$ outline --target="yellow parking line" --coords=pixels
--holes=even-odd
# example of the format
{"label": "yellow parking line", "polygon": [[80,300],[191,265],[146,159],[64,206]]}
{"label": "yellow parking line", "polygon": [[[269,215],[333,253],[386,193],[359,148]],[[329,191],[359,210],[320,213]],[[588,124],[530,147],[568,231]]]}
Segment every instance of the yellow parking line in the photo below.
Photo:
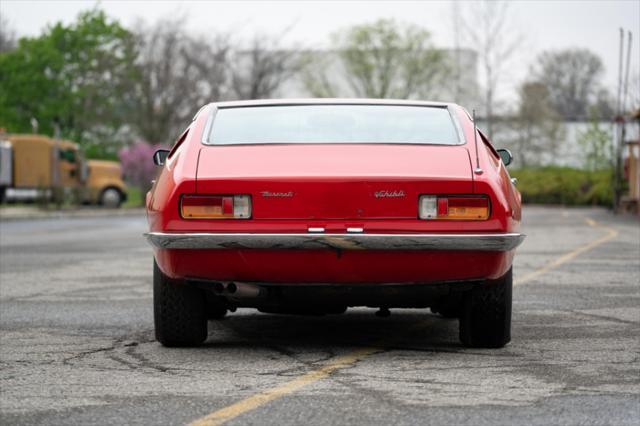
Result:
{"label": "yellow parking line", "polygon": [[544,266],[536,270],[515,279],[513,285],[520,285],[533,280],[545,273],[573,259],[577,256],[598,246],[614,238],[618,235],[618,231],[613,228],[599,224],[594,220],[586,217],[585,221],[589,226],[596,227],[606,230],[607,234],[600,238],[592,241],[591,242],[563,255]]}
{"label": "yellow parking line", "polygon": [[359,349],[346,355],[338,357],[328,364],[320,368],[304,374],[288,382],[252,396],[216,411],[191,423],[191,426],[210,426],[219,425],[239,415],[252,410],[270,401],[294,392],[306,385],[326,377],[336,370],[354,364],[359,360],[374,353],[380,352],[384,349],[371,347]]}
{"label": "yellow parking line", "polygon": [[[190,426],[214,426],[219,425],[240,415],[255,409],[273,400],[292,393],[305,386],[328,376],[337,370],[353,364],[370,355],[383,351],[382,347],[366,347],[336,358],[324,366],[306,373],[283,384],[266,390],[213,412],[191,423]],[[601,228],[607,230],[607,235],[567,253],[539,269],[514,280],[514,285],[519,285],[532,280],[549,271],[571,260],[577,256],[601,244],[614,238],[618,235],[618,230],[602,225],[591,219],[584,219],[588,225]]]}

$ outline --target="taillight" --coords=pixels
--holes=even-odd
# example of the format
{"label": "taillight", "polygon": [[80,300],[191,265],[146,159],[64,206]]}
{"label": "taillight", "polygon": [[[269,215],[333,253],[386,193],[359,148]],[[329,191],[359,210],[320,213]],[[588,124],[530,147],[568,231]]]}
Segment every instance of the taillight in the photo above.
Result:
{"label": "taillight", "polygon": [[251,199],[249,195],[185,195],[181,197],[180,211],[182,217],[186,219],[248,219],[251,215]]}
{"label": "taillight", "polygon": [[470,196],[448,196],[422,195],[419,199],[419,219],[441,220],[485,220],[489,218],[490,210],[490,205],[488,197]]}

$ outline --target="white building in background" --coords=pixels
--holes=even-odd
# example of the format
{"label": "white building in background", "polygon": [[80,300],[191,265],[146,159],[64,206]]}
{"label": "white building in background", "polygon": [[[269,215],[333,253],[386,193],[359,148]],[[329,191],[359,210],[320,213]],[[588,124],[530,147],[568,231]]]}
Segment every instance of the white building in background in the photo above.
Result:
{"label": "white building in background", "polygon": [[[586,148],[580,141],[592,127],[594,123],[587,121],[566,121],[559,124],[561,128],[559,134],[560,139],[556,141],[555,146],[539,153],[529,152],[529,166],[563,166],[580,169],[585,167],[587,163],[587,156]],[[513,167],[517,168],[522,166],[521,160],[518,155],[514,141],[519,137],[514,130],[503,125],[498,127],[492,142],[496,148],[506,148],[511,150],[514,156]],[[608,121],[599,121],[597,125],[599,130],[608,134],[610,138],[610,145],[606,153],[613,156],[613,145],[617,139],[615,123]],[[626,129],[626,140],[636,140],[640,138],[640,127],[635,123],[628,123]],[[481,130],[485,128],[485,122],[478,120],[478,126]],[[622,153],[625,159],[628,155],[628,150],[625,146]]]}

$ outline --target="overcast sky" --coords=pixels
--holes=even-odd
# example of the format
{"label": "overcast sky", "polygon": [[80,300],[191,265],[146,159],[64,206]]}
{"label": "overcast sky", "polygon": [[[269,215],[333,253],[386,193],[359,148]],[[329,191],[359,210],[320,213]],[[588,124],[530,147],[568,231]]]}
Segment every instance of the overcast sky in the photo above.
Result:
{"label": "overcast sky", "polygon": [[[330,47],[328,34],[342,27],[391,17],[403,22],[418,24],[430,30],[437,47],[454,47],[454,33],[452,29],[452,4],[447,1],[348,1],[229,1],[225,2],[203,1],[99,1],[84,0],[66,1],[48,0],[34,1],[0,0],[0,12],[19,35],[38,35],[47,25],[59,21],[71,23],[79,12],[97,5],[127,26],[133,26],[141,19],[151,22],[164,17],[181,15],[186,17],[190,30],[196,33],[229,32],[246,39],[256,33],[279,34],[285,28],[293,26],[287,34],[286,44],[310,48]],[[526,40],[518,56],[510,65],[511,72],[506,76],[502,91],[508,98],[516,83],[525,79],[532,59],[542,50],[572,47],[590,48],[603,59],[606,69],[605,85],[614,92],[617,84],[619,27],[633,31],[632,69],[637,76],[640,60],[640,0],[574,1],[530,1],[518,0],[511,3],[510,12],[512,28],[524,34]],[[463,10],[469,2],[460,0],[458,8]]]}

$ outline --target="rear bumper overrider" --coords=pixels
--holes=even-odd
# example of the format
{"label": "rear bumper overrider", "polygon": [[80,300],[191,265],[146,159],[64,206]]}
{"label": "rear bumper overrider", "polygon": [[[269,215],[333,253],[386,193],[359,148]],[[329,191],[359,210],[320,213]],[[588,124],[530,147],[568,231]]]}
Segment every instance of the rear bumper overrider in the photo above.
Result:
{"label": "rear bumper overrider", "polygon": [[175,233],[149,232],[144,235],[152,246],[161,249],[256,249],[283,250],[329,249],[348,250],[414,250],[437,251],[441,250],[466,251],[497,251],[501,252],[513,250],[522,243],[526,235],[518,233],[440,234],[435,233],[427,234],[315,234],[232,233]]}

